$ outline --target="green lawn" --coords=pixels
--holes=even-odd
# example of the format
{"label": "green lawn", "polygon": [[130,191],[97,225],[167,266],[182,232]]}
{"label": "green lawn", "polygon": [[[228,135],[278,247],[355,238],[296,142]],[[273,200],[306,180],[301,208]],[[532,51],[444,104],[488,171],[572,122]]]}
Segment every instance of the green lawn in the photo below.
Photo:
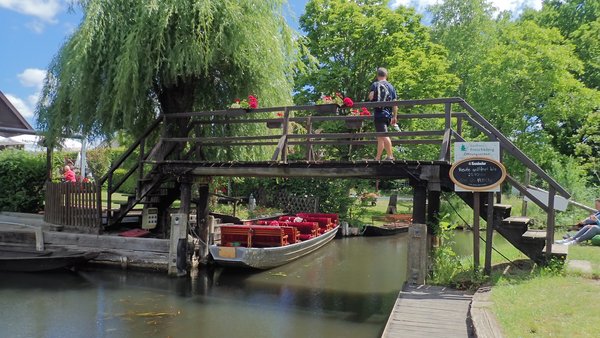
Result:
{"label": "green lawn", "polygon": [[493,309],[497,316],[506,337],[598,337],[598,327],[596,318],[600,312],[600,302],[598,298],[600,294],[600,281],[574,276],[541,275],[530,279],[507,281],[501,279],[492,291]]}
{"label": "green lawn", "polygon": [[584,274],[576,272],[552,271],[538,268],[531,271],[518,271],[512,276],[496,276],[492,293],[494,304],[493,310],[497,316],[506,337],[537,337],[542,336],[567,337],[598,337],[597,321],[585,319],[600,314],[600,253],[600,247],[584,244],[569,247],[568,259],[577,260],[586,260],[592,263],[593,270],[592,274]]}

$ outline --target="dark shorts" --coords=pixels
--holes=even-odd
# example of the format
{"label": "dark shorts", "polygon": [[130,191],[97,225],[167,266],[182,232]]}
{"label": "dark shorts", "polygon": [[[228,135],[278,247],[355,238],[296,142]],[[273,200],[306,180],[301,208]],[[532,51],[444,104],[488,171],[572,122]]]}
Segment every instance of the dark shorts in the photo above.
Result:
{"label": "dark shorts", "polygon": [[389,120],[391,119],[383,118],[377,118],[375,119],[374,120],[375,128],[376,132],[386,132],[388,131],[388,127],[391,121]]}

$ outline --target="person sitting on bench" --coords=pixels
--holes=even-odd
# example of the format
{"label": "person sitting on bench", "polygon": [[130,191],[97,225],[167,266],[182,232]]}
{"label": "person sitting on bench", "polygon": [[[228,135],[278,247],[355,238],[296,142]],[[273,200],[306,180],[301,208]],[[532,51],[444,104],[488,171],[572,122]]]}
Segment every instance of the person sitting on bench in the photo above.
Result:
{"label": "person sitting on bench", "polygon": [[590,239],[599,234],[600,234],[600,198],[597,198],[595,201],[596,212],[580,222],[576,225],[581,225],[582,227],[572,238],[568,233],[566,238],[555,243],[559,244],[574,245]]}

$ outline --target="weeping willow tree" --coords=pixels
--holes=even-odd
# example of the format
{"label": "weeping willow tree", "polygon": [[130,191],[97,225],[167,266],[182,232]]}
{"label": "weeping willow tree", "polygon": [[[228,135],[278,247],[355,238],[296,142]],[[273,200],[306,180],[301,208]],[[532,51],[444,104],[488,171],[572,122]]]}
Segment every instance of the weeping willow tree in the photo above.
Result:
{"label": "weeping willow tree", "polygon": [[[135,135],[144,129],[159,113],[168,114],[197,110],[223,109],[235,98],[253,94],[258,96],[262,107],[291,103],[293,73],[297,66],[295,39],[282,14],[284,0],[162,0],[135,1],[125,0],[79,0],[74,4],[81,7],[84,15],[83,21],[52,61],[37,112],[38,122],[52,140],[74,131],[93,136],[109,136],[120,130]],[[228,133],[253,134],[255,125],[237,124],[227,129]],[[226,131],[208,131],[213,134]]]}

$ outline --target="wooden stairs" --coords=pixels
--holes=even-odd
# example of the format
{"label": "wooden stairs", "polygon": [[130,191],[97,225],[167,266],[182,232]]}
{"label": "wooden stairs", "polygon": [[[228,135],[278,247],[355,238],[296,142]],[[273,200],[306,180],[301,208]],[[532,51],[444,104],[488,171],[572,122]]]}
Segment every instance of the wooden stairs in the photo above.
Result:
{"label": "wooden stairs", "polygon": [[[515,216],[511,216],[512,205],[494,204],[493,219],[491,223],[498,234],[502,235],[506,240],[532,260],[539,264],[543,264],[547,262],[548,258],[546,254],[546,230],[537,230],[529,229],[534,225],[534,221],[530,217]],[[559,244],[552,244],[552,254],[548,257],[564,260],[568,253],[568,246]],[[473,198],[471,193],[457,193],[467,204],[473,207]],[[481,217],[487,221],[487,213],[483,210],[487,210],[487,203],[481,200],[480,210],[482,210]]]}

